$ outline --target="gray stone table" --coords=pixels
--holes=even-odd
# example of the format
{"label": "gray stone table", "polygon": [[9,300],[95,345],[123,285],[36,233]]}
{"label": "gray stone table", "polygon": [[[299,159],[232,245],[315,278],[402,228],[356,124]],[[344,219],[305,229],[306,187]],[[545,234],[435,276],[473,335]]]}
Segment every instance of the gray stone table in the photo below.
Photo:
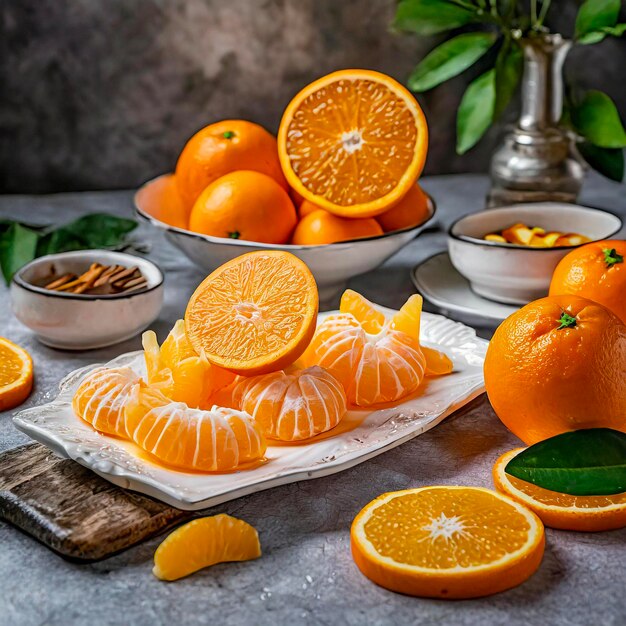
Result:
{"label": "gray stone table", "polygon": [[[462,415],[451,417],[430,432],[356,467],[333,476],[284,486],[233,501],[210,511],[231,513],[253,524],[260,533],[264,555],[256,562],[219,565],[174,583],[161,583],[150,574],[157,538],[104,561],[88,565],[68,563],[16,529],[0,521],[0,626],[44,625],[104,625],[217,624],[221,626],[290,624],[345,624],[578,625],[622,625],[626,623],[626,529],[596,535],[548,530],[546,554],[538,572],[521,587],[488,598],[470,601],[442,601],[405,597],[377,587],[361,575],[350,557],[349,525],[360,508],[382,492],[429,484],[491,485],[490,469],[497,456],[521,443],[501,425],[484,398]],[[413,265],[445,247],[445,228],[456,216],[480,209],[488,186],[485,176],[452,176],[426,179],[423,186],[438,200],[438,228],[422,235],[376,271],[354,280],[352,286],[380,304],[398,308],[414,290],[408,274]],[[28,349],[35,360],[36,388],[24,407],[49,401],[60,379],[70,370],[141,347],[138,338],[110,348],[81,353],[60,352],[41,346],[10,312],[6,287],[0,285],[0,333]],[[107,211],[128,216],[131,212],[131,193],[122,191],[38,196],[0,196],[0,217],[60,223],[88,211]],[[183,312],[186,301],[204,275],[146,225],[137,236],[152,241],[151,255],[166,272],[165,306],[155,328],[161,338]],[[626,214],[624,187],[591,176],[581,201]],[[29,440],[11,426],[11,412],[0,413],[0,450],[10,449]]]}

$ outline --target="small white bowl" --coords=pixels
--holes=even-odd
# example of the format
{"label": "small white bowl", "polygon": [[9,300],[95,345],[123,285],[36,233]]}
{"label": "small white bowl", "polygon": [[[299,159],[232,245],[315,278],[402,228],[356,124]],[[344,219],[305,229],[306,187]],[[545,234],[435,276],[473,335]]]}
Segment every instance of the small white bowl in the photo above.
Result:
{"label": "small white bowl", "polygon": [[[160,312],[163,300],[163,275],[160,269],[151,261],[129,254],[104,250],[89,250],[54,254],[37,258],[20,269],[14,276],[10,288],[12,308],[16,318],[32,330],[41,342],[52,347],[70,350],[82,350],[100,348],[121,342],[135,336],[156,319]],[[147,281],[146,289],[126,294],[117,294],[108,296],[55,292],[32,284],[54,273],[61,275],[70,272],[79,274],[87,270],[90,264],[95,262],[111,265],[118,264],[128,267],[137,266]]]}
{"label": "small white bowl", "polygon": [[199,267],[207,272],[211,272],[222,264],[247,252],[262,250],[284,250],[290,252],[305,262],[315,277],[321,302],[327,302],[345,287],[350,278],[375,269],[418,235],[432,219],[435,213],[435,206],[430,196],[430,216],[421,224],[412,228],[386,233],[382,235],[334,244],[308,246],[284,244],[270,244],[208,236],[170,225],[163,218],[171,208],[162,204],[167,201],[166,190],[173,180],[171,174],[165,174],[147,182],[136,192],[134,200],[137,214],[164,231],[168,239]]}
{"label": "small white bowl", "polygon": [[452,224],[449,230],[448,247],[452,264],[469,281],[474,292],[481,296],[499,302],[510,304],[524,304],[547,295],[552,275],[557,264],[566,254],[577,246],[566,246],[555,248],[537,248],[487,241],[483,239],[484,235],[507,228],[518,222],[552,231],[585,235],[595,241],[610,238],[622,229],[622,219],[606,211],[572,204],[543,202],[516,205],[486,210],[464,216]]}

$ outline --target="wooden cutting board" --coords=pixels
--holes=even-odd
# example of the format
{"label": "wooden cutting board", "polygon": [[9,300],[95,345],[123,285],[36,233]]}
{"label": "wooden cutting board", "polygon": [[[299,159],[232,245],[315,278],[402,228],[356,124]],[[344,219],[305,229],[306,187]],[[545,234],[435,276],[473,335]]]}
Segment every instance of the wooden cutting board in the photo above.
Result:
{"label": "wooden cutting board", "polygon": [[32,443],[0,454],[0,517],[10,522],[65,558],[82,561],[100,560],[155,535],[176,524],[192,517],[192,513],[176,509],[143,495],[121,489],[73,461],[60,458],[40,444]]}

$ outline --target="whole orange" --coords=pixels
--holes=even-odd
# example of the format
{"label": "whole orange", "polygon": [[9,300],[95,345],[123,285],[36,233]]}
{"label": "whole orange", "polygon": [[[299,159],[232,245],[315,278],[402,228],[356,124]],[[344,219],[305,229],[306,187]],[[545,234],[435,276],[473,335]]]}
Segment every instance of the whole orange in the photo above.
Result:
{"label": "whole orange", "polygon": [[298,212],[300,219],[304,218],[307,215],[321,208],[308,200],[303,200],[298,207]]}
{"label": "whole orange", "polygon": [[259,125],[245,120],[225,120],[204,127],[191,137],[180,154],[176,167],[176,179],[181,197],[185,205],[191,207],[204,189],[217,178],[236,170],[251,170],[263,173],[273,178],[287,190],[287,185],[279,162],[276,138]]}
{"label": "whole orange", "polygon": [[392,208],[380,215],[375,217],[385,232],[405,229],[414,227],[426,221],[430,216],[430,202],[428,196],[417,183],[412,186],[404,197]]}
{"label": "whole orange", "polygon": [[606,240],[586,244],[571,251],[559,262],[553,274],[549,291],[550,295],[573,294],[588,298],[605,306],[618,316],[626,324],[626,265],[624,261],[626,254],[626,241],[620,240]]}
{"label": "whole orange", "polygon": [[626,327],[617,316],[600,304],[574,295],[548,296],[530,303],[508,317],[497,329],[489,345],[484,365],[485,386],[490,401],[497,415],[509,429],[528,445],[567,431],[585,428],[603,427],[626,431]]}
{"label": "whole orange", "polygon": [[317,209],[303,217],[298,224],[293,234],[292,243],[298,245],[321,245],[369,237],[383,234],[382,228],[374,218],[343,218],[321,209]]}
{"label": "whole orange", "polygon": [[212,182],[201,194],[194,204],[189,221],[189,230],[212,236],[268,243],[282,244],[288,241],[297,222],[296,211],[288,194],[273,178],[255,171],[242,170],[229,173]]}

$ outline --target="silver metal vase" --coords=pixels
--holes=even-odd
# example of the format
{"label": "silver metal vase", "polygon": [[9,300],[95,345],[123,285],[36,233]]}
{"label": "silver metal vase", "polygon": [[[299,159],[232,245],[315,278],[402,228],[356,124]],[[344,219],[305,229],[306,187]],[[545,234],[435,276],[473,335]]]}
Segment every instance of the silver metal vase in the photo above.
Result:
{"label": "silver metal vase", "polygon": [[506,134],[502,144],[493,155],[490,168],[492,186],[487,199],[488,206],[497,206],[524,202],[547,201],[575,202],[584,178],[584,166],[574,157],[572,140],[558,124],[562,114],[563,96],[562,67],[572,43],[557,34],[544,34],[521,40],[524,56],[524,68],[521,86],[522,105],[520,118],[516,126]]}

